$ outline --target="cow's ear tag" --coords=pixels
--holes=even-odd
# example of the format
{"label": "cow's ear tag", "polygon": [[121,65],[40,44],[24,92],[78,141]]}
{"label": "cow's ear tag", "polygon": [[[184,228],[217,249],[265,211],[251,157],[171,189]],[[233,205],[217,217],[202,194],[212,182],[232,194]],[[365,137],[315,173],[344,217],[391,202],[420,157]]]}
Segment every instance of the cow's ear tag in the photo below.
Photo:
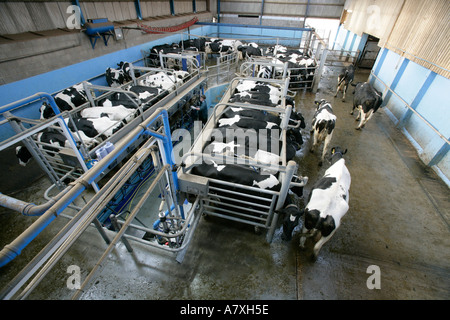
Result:
{"label": "cow's ear tag", "polygon": [[332,156],[335,152],[335,148],[332,148],[331,151]]}

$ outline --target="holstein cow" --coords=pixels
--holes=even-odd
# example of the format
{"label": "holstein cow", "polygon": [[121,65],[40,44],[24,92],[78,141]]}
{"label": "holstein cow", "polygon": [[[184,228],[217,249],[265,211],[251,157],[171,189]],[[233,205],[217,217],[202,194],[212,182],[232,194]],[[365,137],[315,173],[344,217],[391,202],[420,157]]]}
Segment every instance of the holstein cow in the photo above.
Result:
{"label": "holstein cow", "polygon": [[[42,149],[45,152],[49,154],[49,156],[54,157],[58,151],[62,147],[66,147],[67,140],[65,136],[59,132],[55,130],[51,129],[46,129],[46,131],[41,132],[36,135],[36,140],[39,142],[38,147]],[[16,155],[19,160],[19,165],[26,166],[32,157],[32,156],[28,149],[24,146],[17,146],[16,149]]]}
{"label": "holstein cow", "polygon": [[133,109],[127,108],[123,106],[113,106],[109,107],[105,106],[98,107],[85,108],[79,112],[82,118],[100,118],[105,116],[109,118],[110,120],[123,121],[126,123],[132,118],[132,114],[136,111]]}
{"label": "holstein cow", "polygon": [[215,179],[239,184],[244,185],[257,187],[261,189],[278,191],[280,188],[280,182],[273,174],[261,174],[255,171],[254,169],[240,165],[231,164],[220,165],[211,160],[212,164],[203,163],[192,168],[192,174],[199,175]]}
{"label": "holstein cow", "polygon": [[144,79],[139,81],[139,85],[145,86],[164,89],[165,90],[172,90],[175,88],[175,84],[179,82],[183,82],[183,80],[188,74],[188,72],[184,71],[164,72],[160,72],[148,76]]}
{"label": "holstein cow", "polygon": [[266,93],[272,95],[276,95],[281,96],[282,94],[281,88],[279,86],[262,82],[250,80],[241,80],[235,88],[236,93],[249,92],[253,92]]}
{"label": "holstein cow", "polygon": [[234,94],[230,97],[229,102],[233,103],[237,102],[242,103],[247,103],[264,106],[275,106],[281,103],[281,98],[277,95],[272,95],[267,93],[257,92],[239,92]]}
{"label": "holstein cow", "polygon": [[[78,84],[64,90],[55,95],[54,99],[57,106],[60,111],[69,111],[87,102],[88,101],[87,96],[82,84]],[[54,111],[48,103],[44,102],[40,108],[41,119],[49,119],[55,115]]]}
{"label": "holstein cow", "polygon": [[[194,166],[191,171],[192,174],[207,177],[209,178],[243,185],[256,187],[260,189],[266,190],[279,191],[281,187],[281,184],[275,175],[268,173],[259,173],[252,168],[243,165],[233,164],[218,164],[213,161],[207,160],[212,164],[204,163]],[[297,182],[301,181],[296,178],[292,181]]]}
{"label": "holstein cow", "polygon": [[[320,230],[321,236],[317,243],[314,245],[313,258],[317,258],[319,252],[322,247],[334,234],[339,227],[342,218],[347,212],[349,208],[349,192],[351,181],[351,176],[345,164],[345,160],[343,157],[347,150],[344,151],[338,147],[331,149],[332,156],[331,161],[332,165],[327,169],[324,175],[312,188],[307,205],[304,210],[305,220],[300,241],[300,247],[304,248],[306,236],[313,235]],[[291,226],[286,231],[287,233],[294,228]]]}
{"label": "holstein cow", "polygon": [[345,68],[344,73],[339,75],[338,78],[338,82],[336,90],[334,97],[337,97],[338,91],[342,91],[343,94],[342,101],[345,101],[346,92],[348,88],[349,85],[353,82],[355,69],[353,65],[352,64]]}
{"label": "holstein cow", "polygon": [[360,130],[378,109],[381,105],[383,100],[381,93],[376,90],[370,83],[366,82],[359,82],[353,86],[356,86],[353,100],[353,106],[351,114],[353,115],[354,110],[358,109],[359,113],[356,120],[360,119],[360,123],[355,129]]}
{"label": "holstein cow", "polygon": [[241,54],[239,58],[242,60],[242,59],[246,59],[253,56],[262,56],[262,50],[255,44],[252,43],[248,45],[241,45],[237,47],[237,49]]}
{"label": "holstein cow", "polygon": [[211,39],[211,41],[207,42],[206,43],[205,50],[206,54],[211,53],[229,54],[236,50],[242,44],[239,40],[219,39]]}
{"label": "holstein cow", "polygon": [[104,140],[108,137],[112,135],[125,125],[120,121],[116,121],[110,119],[106,116],[98,118],[81,118],[73,119],[75,126],[70,121],[67,126],[73,131],[82,131],[87,137],[92,138],[99,136]]}
{"label": "holstein cow", "polygon": [[105,76],[108,84],[111,87],[118,87],[126,82],[125,79],[125,74],[123,70],[121,69],[116,69],[108,67],[105,72]]}
{"label": "holstein cow", "polygon": [[323,141],[324,143],[321,159],[318,166],[321,166],[324,160],[330,141],[331,141],[336,121],[336,117],[333,112],[332,107],[330,103],[323,99],[319,101],[315,101],[317,108],[315,113],[313,117],[312,124],[311,132],[313,135],[313,143],[310,150],[312,154]]}
{"label": "holstein cow", "polygon": [[[116,69],[112,68],[107,68],[105,74],[106,79],[109,86],[112,87],[117,87],[123,85],[123,84],[131,81],[132,79],[132,74],[130,66],[130,63],[121,61],[121,62],[116,65],[120,68]],[[135,75],[135,76],[139,76],[139,72],[134,71]]]}
{"label": "holstein cow", "polygon": [[182,41],[179,42],[179,46],[183,48],[185,49],[183,50],[188,50],[192,48],[194,48],[198,51],[205,51],[206,38],[196,38],[195,39],[191,39]]}
{"label": "holstein cow", "polygon": [[[229,133],[233,133],[233,130],[244,129],[238,136],[246,136],[246,130],[255,130],[254,134],[251,132],[247,132],[250,136],[256,136],[258,140],[258,148],[268,152],[275,146],[281,150],[282,143],[279,136],[281,134],[280,127],[281,120],[280,116],[258,110],[239,108],[231,108],[224,113],[218,123],[220,127],[216,129],[222,131],[221,133],[224,140],[219,142],[228,142],[239,137],[229,136]],[[288,161],[294,158],[297,151],[299,151],[303,143],[303,138],[301,132],[301,128],[305,128],[305,123],[303,117],[300,112],[291,112],[290,120],[290,124],[296,127],[286,129],[286,160]],[[272,134],[272,129],[277,129],[278,134],[274,136]],[[272,139],[276,139],[277,143],[272,143]],[[226,129],[233,129],[232,131],[226,132]],[[259,139],[262,139],[262,146]],[[259,130],[265,130],[263,133]]]}

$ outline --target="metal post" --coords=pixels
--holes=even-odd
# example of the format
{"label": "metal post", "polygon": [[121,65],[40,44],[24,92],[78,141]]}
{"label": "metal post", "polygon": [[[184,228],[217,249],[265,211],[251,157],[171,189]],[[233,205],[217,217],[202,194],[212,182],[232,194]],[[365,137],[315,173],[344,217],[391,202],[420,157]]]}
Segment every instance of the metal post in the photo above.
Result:
{"label": "metal post", "polygon": [[324,48],[321,58],[318,70],[317,68],[316,70],[317,72],[314,77],[313,92],[314,93],[318,92],[317,91],[320,80],[322,74],[325,61],[327,57],[328,52],[328,48]]}
{"label": "metal post", "polygon": [[297,168],[296,162],[291,160],[287,163],[286,171],[282,180],[282,184],[281,189],[279,193],[279,196],[270,228],[268,232],[266,240],[270,243],[272,240],[273,236],[276,226],[278,218],[278,211],[283,208],[292,178]]}
{"label": "metal post", "polygon": [[[115,231],[119,231],[120,229],[120,227],[117,221],[117,217],[113,214],[111,214],[110,217],[111,222]],[[125,237],[121,237],[121,240],[127,249],[129,253],[133,252],[133,250],[129,242],[128,241]],[[94,222],[96,220],[95,218]]]}

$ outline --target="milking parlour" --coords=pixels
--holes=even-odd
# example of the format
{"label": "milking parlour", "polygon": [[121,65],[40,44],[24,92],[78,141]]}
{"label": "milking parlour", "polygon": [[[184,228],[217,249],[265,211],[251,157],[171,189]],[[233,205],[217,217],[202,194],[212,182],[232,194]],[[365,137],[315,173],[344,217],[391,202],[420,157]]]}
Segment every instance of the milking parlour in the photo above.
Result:
{"label": "milking parlour", "polygon": [[[450,57],[433,53],[450,51],[437,24],[450,14],[447,1],[434,1],[432,7],[412,0],[370,3],[338,0],[278,3],[252,1],[198,0],[187,2],[171,0],[166,3],[146,1],[98,2],[2,2],[0,44],[5,50],[0,87],[0,147],[3,177],[0,182],[0,297],[5,300],[158,300],[173,316],[273,315],[301,300],[446,300],[450,298],[449,172],[449,109],[444,106],[449,97]],[[424,51],[408,36],[415,32],[415,38],[426,37],[429,50]],[[426,11],[435,22],[418,19]],[[24,9],[28,18],[19,18],[18,7]]]}

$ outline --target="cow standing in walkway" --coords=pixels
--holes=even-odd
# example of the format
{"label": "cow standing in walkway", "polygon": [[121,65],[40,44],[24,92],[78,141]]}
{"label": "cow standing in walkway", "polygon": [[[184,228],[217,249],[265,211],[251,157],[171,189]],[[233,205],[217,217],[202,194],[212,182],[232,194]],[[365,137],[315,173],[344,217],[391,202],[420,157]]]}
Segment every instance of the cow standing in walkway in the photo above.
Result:
{"label": "cow standing in walkway", "polygon": [[333,112],[332,107],[330,103],[323,99],[320,101],[315,101],[317,108],[315,113],[313,117],[312,124],[311,132],[313,135],[313,143],[310,150],[313,153],[323,141],[324,143],[321,159],[319,162],[319,166],[321,166],[324,160],[330,141],[331,141],[336,121],[336,117]]}
{"label": "cow standing in walkway", "polygon": [[342,91],[343,94],[342,101],[345,101],[345,98],[348,87],[353,81],[354,79],[354,75],[355,69],[353,65],[349,65],[344,71],[344,73],[339,75],[338,78],[338,83],[336,91],[334,97],[337,97],[338,91]]}
{"label": "cow standing in walkway", "polygon": [[[347,150],[343,151],[338,147],[331,149],[332,156],[331,161],[332,165],[327,169],[323,177],[316,183],[311,191],[307,205],[304,211],[305,221],[302,230],[302,236],[300,239],[300,247],[304,249],[305,240],[308,235],[312,236],[318,232],[322,233],[320,239],[315,243],[313,253],[313,258],[316,259],[322,246],[331,238],[339,227],[341,219],[347,212],[349,208],[349,192],[351,181],[351,175],[345,164],[345,160],[343,157]],[[295,226],[291,226],[291,233]],[[284,232],[289,233],[289,229]]]}
{"label": "cow standing in walkway", "polygon": [[355,109],[359,111],[356,121],[360,119],[359,125],[355,129],[359,130],[365,126],[365,125],[372,116],[380,107],[382,103],[382,97],[381,93],[376,90],[370,83],[366,82],[360,82],[355,85],[355,90],[353,102],[353,107],[351,112],[352,116]]}

